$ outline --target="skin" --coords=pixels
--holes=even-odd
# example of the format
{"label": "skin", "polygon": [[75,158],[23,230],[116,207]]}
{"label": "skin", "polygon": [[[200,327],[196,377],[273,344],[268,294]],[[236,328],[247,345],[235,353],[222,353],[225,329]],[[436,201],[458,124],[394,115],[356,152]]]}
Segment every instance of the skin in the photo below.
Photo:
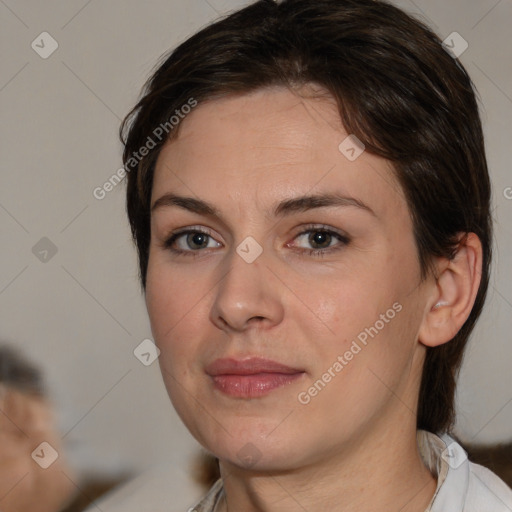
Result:
{"label": "skin", "polygon": [[[354,161],[347,160],[337,147],[349,135],[341,125],[334,101],[310,85],[297,93],[284,88],[267,88],[242,96],[221,98],[198,105],[181,124],[179,136],[164,146],[156,164],[151,205],[168,192],[212,203],[220,216],[203,215],[175,205],[153,209],[151,217],[151,240],[145,297],[154,338],[161,351],[159,361],[166,388],[178,413],[196,440],[219,458],[226,496],[221,510],[239,511],[353,510],[419,512],[425,510],[434,493],[437,482],[423,464],[416,445],[416,403],[426,348],[449,340],[469,314],[478,285],[479,241],[471,236],[458,260],[438,262],[438,275],[422,281],[410,213],[390,163],[365,151]],[[299,379],[260,398],[229,398],[214,387],[204,367],[219,357],[246,358],[250,356],[262,356],[304,371]],[[359,334],[376,323],[396,302],[403,307],[308,404],[299,403],[298,394],[309,389],[350,347]],[[365,203],[373,212],[351,205],[315,208],[278,217],[272,214],[273,205],[296,196],[335,192]],[[207,247],[198,249],[183,236],[172,246],[189,252],[177,255],[164,245],[171,233],[186,227],[207,230]],[[342,233],[350,239],[344,244],[334,235],[322,243],[323,258],[307,252],[318,247],[307,235],[309,224]],[[253,263],[246,263],[235,250],[247,236],[253,237],[264,251]],[[432,308],[439,301],[451,304]]]}

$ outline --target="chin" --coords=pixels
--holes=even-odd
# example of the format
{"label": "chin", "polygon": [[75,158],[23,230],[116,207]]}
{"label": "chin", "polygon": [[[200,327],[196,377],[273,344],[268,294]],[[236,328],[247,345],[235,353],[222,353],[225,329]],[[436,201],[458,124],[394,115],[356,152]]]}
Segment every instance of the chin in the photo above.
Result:
{"label": "chin", "polygon": [[[303,442],[296,440],[284,430],[278,435],[274,432],[275,422],[270,430],[267,425],[259,423],[261,428],[253,428],[245,427],[243,433],[230,432],[230,434],[224,431],[219,435],[212,437],[210,430],[204,438],[198,440],[205,448],[223,462],[248,470],[259,472],[272,472],[288,470],[298,463],[297,459],[297,446],[304,446]],[[262,435],[260,431],[266,432]]]}

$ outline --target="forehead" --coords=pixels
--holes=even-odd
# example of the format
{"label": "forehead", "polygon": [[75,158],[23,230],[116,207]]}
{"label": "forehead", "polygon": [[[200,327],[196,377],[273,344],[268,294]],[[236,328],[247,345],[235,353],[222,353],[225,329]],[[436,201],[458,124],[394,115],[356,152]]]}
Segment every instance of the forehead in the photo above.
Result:
{"label": "forehead", "polygon": [[[307,89],[298,93],[285,88],[267,88],[246,95],[225,97],[201,103],[181,122],[179,136],[164,145],[157,161],[153,185],[153,203],[159,194],[172,191],[193,195],[216,202],[238,199],[247,203],[251,196],[267,206],[290,196],[316,192],[338,192],[360,197],[364,195],[375,210],[384,211],[404,205],[404,197],[389,162],[365,151],[356,159],[351,160],[341,151],[353,142],[342,125],[336,103],[332,97]],[[353,146],[358,153],[360,148]]]}

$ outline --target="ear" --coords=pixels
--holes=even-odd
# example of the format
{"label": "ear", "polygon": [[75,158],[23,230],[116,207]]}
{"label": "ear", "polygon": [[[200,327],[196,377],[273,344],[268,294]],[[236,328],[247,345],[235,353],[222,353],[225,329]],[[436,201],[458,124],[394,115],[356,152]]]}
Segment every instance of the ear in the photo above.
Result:
{"label": "ear", "polygon": [[481,279],[482,263],[482,244],[475,233],[461,234],[457,251],[453,259],[439,259],[437,266],[437,275],[428,301],[419,333],[419,340],[423,345],[431,347],[438,346],[451,340],[457,333],[469,317],[477,295]]}

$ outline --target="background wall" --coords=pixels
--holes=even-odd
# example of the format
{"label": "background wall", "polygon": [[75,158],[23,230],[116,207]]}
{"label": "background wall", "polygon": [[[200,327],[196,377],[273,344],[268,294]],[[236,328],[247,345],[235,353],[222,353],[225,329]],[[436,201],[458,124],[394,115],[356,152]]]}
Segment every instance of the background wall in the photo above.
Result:
{"label": "background wall", "polygon": [[[2,153],[0,183],[0,339],[17,344],[44,369],[51,394],[57,406],[59,424],[73,465],[81,472],[112,473],[129,470],[139,472],[155,464],[169,460],[182,472],[198,447],[172,410],[156,363],[144,367],[132,351],[151,334],[137,279],[137,266],[124,209],[124,183],[117,186],[100,201],[92,193],[122,166],[117,132],[120,121],[134,103],[142,85],[159,56],[205,24],[245,2],[218,0],[110,0],[27,1],[0,0],[1,75],[0,97],[3,120],[0,135]],[[458,433],[466,440],[492,442],[512,437],[512,389],[510,376],[512,316],[512,228],[511,118],[512,112],[512,46],[510,42],[511,0],[405,0],[395,2],[431,25],[443,39],[457,31],[469,45],[461,56],[481,95],[490,169],[494,185],[494,215],[496,222],[496,256],[487,309],[471,341],[460,380]],[[456,50],[463,50],[463,41],[452,38]]]}

